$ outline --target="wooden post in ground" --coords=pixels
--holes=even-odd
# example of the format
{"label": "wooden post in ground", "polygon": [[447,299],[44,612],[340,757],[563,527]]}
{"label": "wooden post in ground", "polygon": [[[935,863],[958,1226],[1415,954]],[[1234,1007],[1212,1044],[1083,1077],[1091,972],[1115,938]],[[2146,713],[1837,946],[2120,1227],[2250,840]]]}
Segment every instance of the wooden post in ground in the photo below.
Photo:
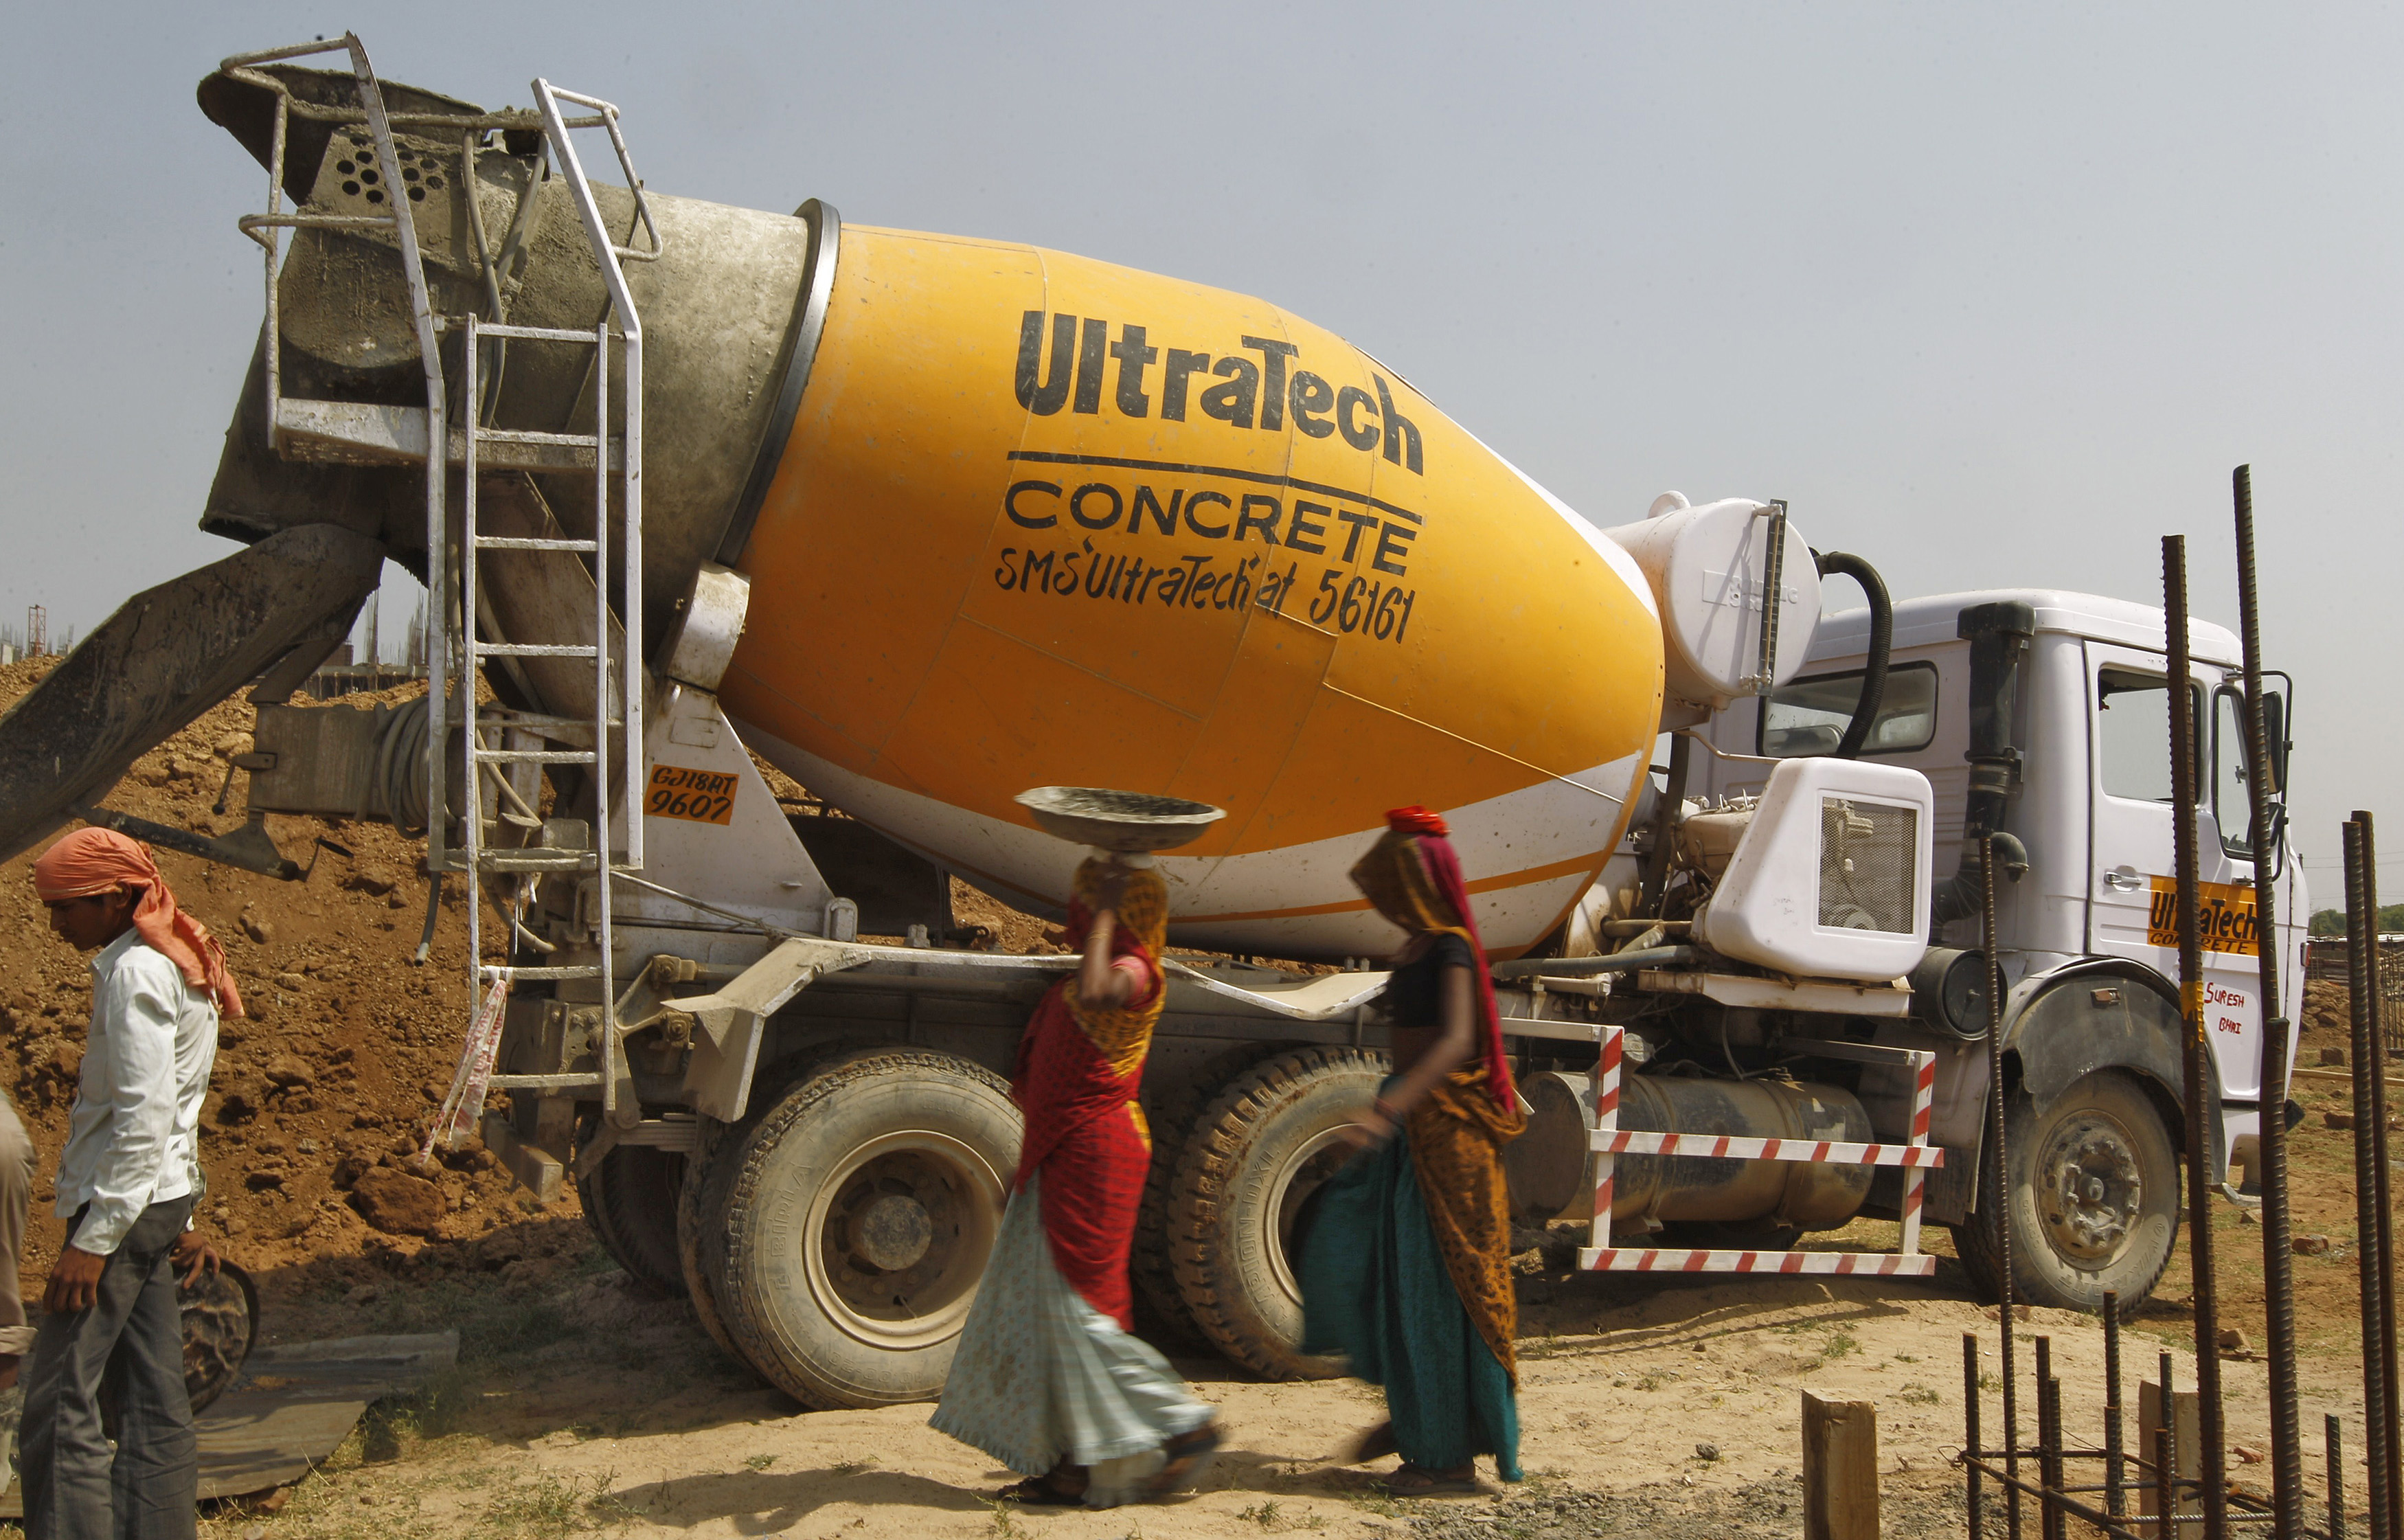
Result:
{"label": "wooden post in ground", "polygon": [[1878,1540],[1880,1527],[1876,1404],[1866,1401],[1824,1401],[1805,1391],[1802,1395],[1802,1453],[1805,1540]]}
{"label": "wooden post in ground", "polygon": [[[2140,1387],[2139,1426],[2145,1434],[2147,1449],[2152,1449],[2152,1430],[2168,1426],[2173,1432],[2173,1479],[2182,1483],[2194,1483],[2201,1474],[2201,1422],[2197,1391],[2173,1391],[2166,1422],[2160,1384],[2145,1380]],[[2174,1512],[2178,1517],[2197,1519],[2204,1512],[2201,1497],[2190,1486],[2181,1487]],[[2159,1540],[2182,1540],[2182,1532],[2190,1536],[2201,1530],[2196,1524],[2158,1523],[2154,1529]]]}

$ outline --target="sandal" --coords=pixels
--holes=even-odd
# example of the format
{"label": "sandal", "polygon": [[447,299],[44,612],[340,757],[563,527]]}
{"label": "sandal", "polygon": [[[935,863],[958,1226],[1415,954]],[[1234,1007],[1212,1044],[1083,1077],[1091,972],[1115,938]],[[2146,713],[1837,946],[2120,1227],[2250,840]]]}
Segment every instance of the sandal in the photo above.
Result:
{"label": "sandal", "polygon": [[1464,1477],[1451,1476],[1406,1462],[1376,1484],[1383,1493],[1396,1497],[1414,1497],[1475,1495],[1480,1490],[1474,1474]]}
{"label": "sandal", "polygon": [[1003,1488],[998,1495],[999,1500],[1038,1506],[1078,1506],[1083,1504],[1085,1484],[1081,1480],[1073,1490],[1061,1483],[1065,1472],[1075,1471],[1082,1475],[1082,1468],[1062,1464],[1041,1476],[1027,1477]]}
{"label": "sandal", "polygon": [[1223,1439],[1220,1428],[1215,1420],[1202,1427],[1167,1440],[1163,1448],[1167,1461],[1149,1484],[1150,1494],[1156,1500],[1194,1487],[1207,1471]]}

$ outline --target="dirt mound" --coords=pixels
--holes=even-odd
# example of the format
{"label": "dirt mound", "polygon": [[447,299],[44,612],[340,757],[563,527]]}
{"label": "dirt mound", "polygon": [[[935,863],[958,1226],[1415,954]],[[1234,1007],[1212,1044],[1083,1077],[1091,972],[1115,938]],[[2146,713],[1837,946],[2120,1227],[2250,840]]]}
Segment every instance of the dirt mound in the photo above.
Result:
{"label": "dirt mound", "polygon": [[[201,1144],[210,1189],[200,1214],[237,1261],[264,1271],[307,1259],[402,1253],[476,1240],[534,1209],[480,1147],[449,1155],[423,1174],[404,1169],[452,1077],[468,1014],[465,916],[455,886],[444,894],[428,963],[411,966],[427,903],[421,847],[382,825],[271,816],[268,828],[282,850],[311,871],[306,882],[287,883],[161,850],[156,858],[182,903],[222,940],[250,1015],[224,1022]],[[38,1279],[55,1255],[63,1227],[48,1210],[90,1011],[88,959],[52,936],[32,887],[30,852],[0,865],[0,1084],[18,1107],[41,1155],[27,1274]],[[214,709],[136,763],[105,805],[152,821],[218,834],[239,828],[244,788],[237,775],[226,815],[212,813],[233,755],[248,750],[255,712],[240,696]],[[363,1219],[356,1190],[368,1171],[411,1204],[414,1233],[383,1233]],[[6,708],[56,665],[47,658],[0,667],[0,708]]]}

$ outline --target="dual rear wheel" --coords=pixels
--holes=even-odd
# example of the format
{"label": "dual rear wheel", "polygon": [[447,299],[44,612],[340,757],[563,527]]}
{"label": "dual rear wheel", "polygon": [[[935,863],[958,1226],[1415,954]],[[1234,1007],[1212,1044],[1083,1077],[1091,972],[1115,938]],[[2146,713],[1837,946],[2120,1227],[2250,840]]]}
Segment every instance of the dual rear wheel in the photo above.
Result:
{"label": "dual rear wheel", "polygon": [[[1000,1078],[957,1056],[914,1049],[869,1049],[813,1062],[736,1125],[709,1125],[691,1155],[620,1147],[580,1186],[589,1220],[611,1254],[650,1293],[685,1295],[713,1339],[767,1380],[811,1407],[858,1407],[922,1400],[939,1395],[998,1229],[1018,1154],[1021,1122]],[[1301,1298],[1290,1256],[1305,1202],[1342,1158],[1335,1133],[1374,1093],[1384,1061],[1359,1049],[1310,1048],[1269,1056],[1247,1046],[1146,1095],[1156,1144],[1131,1267],[1153,1326],[1274,1379],[1331,1375],[1337,1365],[1300,1354]]]}

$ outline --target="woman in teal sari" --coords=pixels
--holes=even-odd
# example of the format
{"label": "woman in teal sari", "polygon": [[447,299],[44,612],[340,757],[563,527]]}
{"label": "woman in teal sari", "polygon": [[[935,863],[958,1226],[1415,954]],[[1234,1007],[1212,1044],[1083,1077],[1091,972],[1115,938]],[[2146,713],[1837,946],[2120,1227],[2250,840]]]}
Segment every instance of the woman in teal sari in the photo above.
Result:
{"label": "woman in teal sari", "polygon": [[1500,1148],[1524,1127],[1461,871],[1440,816],[1416,806],[1389,813],[1389,831],[1350,874],[1379,912],[1407,933],[1382,1001],[1391,1025],[1394,1071],[1346,1136],[1359,1152],[1321,1192],[1301,1253],[1306,1351],[1344,1353],[1354,1375],[1385,1389],[1391,1419],[1362,1435],[1356,1461],[1399,1452],[1405,1463],[1380,1483],[1393,1495],[1439,1495],[1476,1491],[1475,1457],[1491,1454],[1502,1480],[1519,1480],[1516,1400],[1516,1298],[1508,1267],[1508,1213]]}

